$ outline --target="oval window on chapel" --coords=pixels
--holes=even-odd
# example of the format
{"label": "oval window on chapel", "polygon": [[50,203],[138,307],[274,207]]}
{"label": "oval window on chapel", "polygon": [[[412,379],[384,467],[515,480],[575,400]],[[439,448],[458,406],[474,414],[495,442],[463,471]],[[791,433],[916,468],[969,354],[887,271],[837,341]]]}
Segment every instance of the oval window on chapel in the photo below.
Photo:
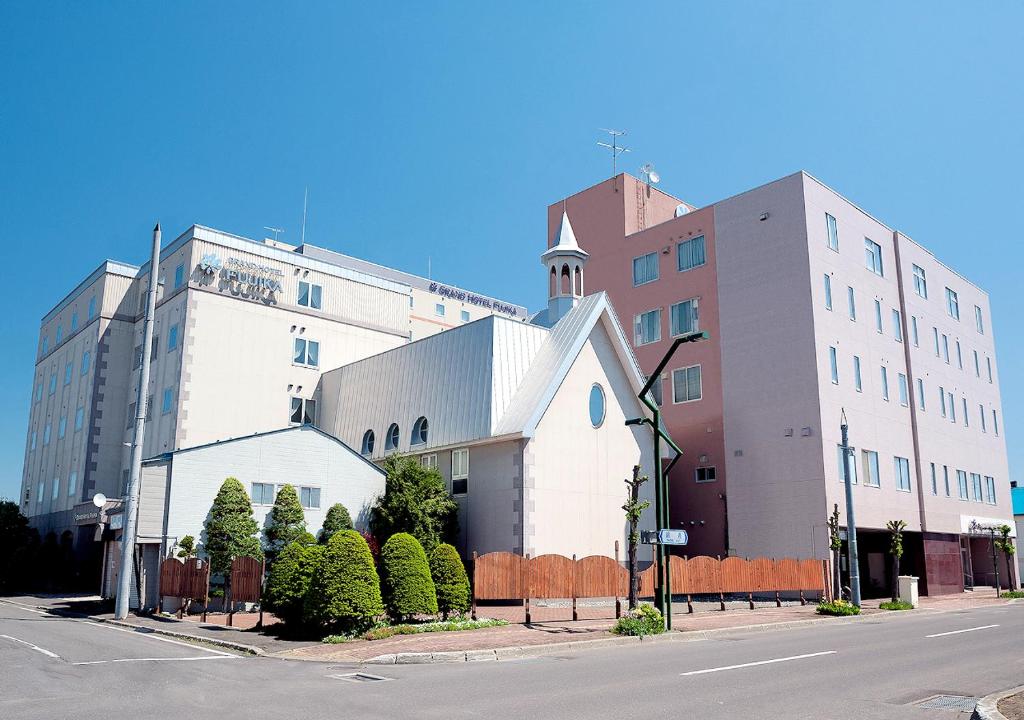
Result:
{"label": "oval window on chapel", "polygon": [[595,428],[600,427],[603,423],[605,418],[606,406],[605,394],[600,384],[594,383],[591,389],[589,399],[589,411],[591,423]]}

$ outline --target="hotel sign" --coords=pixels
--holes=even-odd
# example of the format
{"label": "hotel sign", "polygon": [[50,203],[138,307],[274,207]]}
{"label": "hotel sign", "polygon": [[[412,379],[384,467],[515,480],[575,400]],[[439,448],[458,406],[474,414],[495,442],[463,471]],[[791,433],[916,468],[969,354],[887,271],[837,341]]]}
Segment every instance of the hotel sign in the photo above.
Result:
{"label": "hotel sign", "polygon": [[518,316],[518,309],[514,306],[471,293],[434,282],[431,282],[428,288],[429,291],[440,296],[465,302],[516,317]]}
{"label": "hotel sign", "polygon": [[197,268],[209,282],[219,278],[221,282],[220,290],[227,289],[234,295],[270,303],[276,302],[275,294],[282,292],[281,280],[285,274],[276,268],[229,256],[223,266],[220,259],[214,252],[203,256]]}

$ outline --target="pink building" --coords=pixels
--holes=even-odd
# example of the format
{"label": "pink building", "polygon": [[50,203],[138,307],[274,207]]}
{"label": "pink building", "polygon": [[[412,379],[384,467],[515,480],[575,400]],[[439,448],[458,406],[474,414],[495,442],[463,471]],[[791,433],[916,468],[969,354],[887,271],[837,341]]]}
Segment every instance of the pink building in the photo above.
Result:
{"label": "pink building", "polygon": [[886,521],[900,518],[908,523],[903,570],[921,576],[922,591],[937,594],[993,582],[988,543],[978,528],[1013,522],[988,296],[906,236],[891,229],[806,173],[800,172],[703,208],[695,208],[629,175],[619,175],[548,207],[549,242],[553,242],[564,211],[587,254],[586,292],[607,291],[626,325],[642,369],[654,368],[674,336],[695,329],[709,331],[710,341],[680,347],[659,384],[665,424],[686,453],[671,475],[671,523],[690,532],[687,554],[816,557],[828,556],[826,520],[836,503],[845,523],[839,428],[842,411],[849,418],[862,581],[866,598],[886,593],[889,586]]}

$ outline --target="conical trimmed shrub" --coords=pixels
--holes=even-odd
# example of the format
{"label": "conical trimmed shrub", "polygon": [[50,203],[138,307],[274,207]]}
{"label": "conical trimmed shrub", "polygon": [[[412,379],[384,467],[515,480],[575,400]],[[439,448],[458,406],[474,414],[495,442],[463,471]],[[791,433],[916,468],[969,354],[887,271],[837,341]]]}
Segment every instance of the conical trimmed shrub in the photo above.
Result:
{"label": "conical trimmed shrub", "polygon": [[205,538],[203,548],[211,564],[211,572],[224,575],[229,573],[233,558],[247,556],[262,559],[263,553],[257,536],[258,526],[254,518],[250,499],[242,483],[234,477],[228,477],[222,484],[214,500],[205,524]]}
{"label": "conical trimmed shrub", "polygon": [[275,614],[291,631],[301,626],[304,618],[304,605],[309,586],[320,557],[320,552],[310,552],[313,547],[294,542],[284,547],[278,554],[270,569],[263,598],[264,608]]}
{"label": "conical trimmed shrub", "polygon": [[306,528],[303,509],[296,491],[292,485],[285,483],[277,493],[274,504],[268,516],[268,520],[263,532],[267,556],[272,559],[286,546],[293,542],[300,542],[302,537],[306,532]]}
{"label": "conical trimmed shrub", "polygon": [[346,507],[340,503],[336,503],[328,509],[319,537],[320,544],[326,544],[334,534],[341,530],[350,530],[354,529],[350,514]]}
{"label": "conical trimmed shrub", "polygon": [[407,533],[397,533],[389,538],[381,550],[381,560],[383,575],[383,594],[388,613],[396,622],[418,615],[435,615],[438,610],[436,593],[427,558],[422,546],[416,538]]}
{"label": "conical trimmed shrub", "polygon": [[335,534],[326,545],[320,566],[314,573],[307,598],[307,614],[311,621],[347,632],[360,631],[372,624],[373,619],[383,614],[384,608],[381,598],[380,583],[368,545],[361,535],[353,530],[344,530]]}
{"label": "conical trimmed shrub", "polygon": [[456,548],[449,544],[439,544],[432,552],[429,559],[430,571],[436,590],[437,605],[445,620],[450,613],[463,614],[469,609],[470,599],[470,583],[461,558]]}

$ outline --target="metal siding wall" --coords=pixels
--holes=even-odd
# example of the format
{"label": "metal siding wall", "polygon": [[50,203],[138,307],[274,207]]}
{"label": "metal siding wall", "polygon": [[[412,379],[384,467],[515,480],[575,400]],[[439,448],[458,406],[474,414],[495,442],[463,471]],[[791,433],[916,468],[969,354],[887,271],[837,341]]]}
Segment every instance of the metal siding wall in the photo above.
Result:
{"label": "metal siding wall", "polygon": [[521,384],[544,341],[550,337],[550,332],[543,328],[509,320],[498,319],[494,323],[494,344],[493,349],[494,365],[492,395],[492,416],[496,422],[501,418]]}
{"label": "metal siding wall", "polygon": [[142,478],[138,511],[138,532],[139,536],[153,537],[162,536],[167,482],[171,469],[170,461],[145,465],[142,469]]}
{"label": "metal siding wall", "polygon": [[386,431],[392,422],[400,427],[399,452],[409,452],[411,431],[417,418],[425,415],[430,425],[428,444],[414,448],[417,452],[433,447],[469,441],[489,436],[491,428],[492,370],[492,335],[495,318],[490,317],[332,371],[324,376],[322,397],[324,417],[333,419],[333,424],[324,427],[355,449],[360,450],[363,434],[373,428],[376,438],[374,458],[384,457]]}

